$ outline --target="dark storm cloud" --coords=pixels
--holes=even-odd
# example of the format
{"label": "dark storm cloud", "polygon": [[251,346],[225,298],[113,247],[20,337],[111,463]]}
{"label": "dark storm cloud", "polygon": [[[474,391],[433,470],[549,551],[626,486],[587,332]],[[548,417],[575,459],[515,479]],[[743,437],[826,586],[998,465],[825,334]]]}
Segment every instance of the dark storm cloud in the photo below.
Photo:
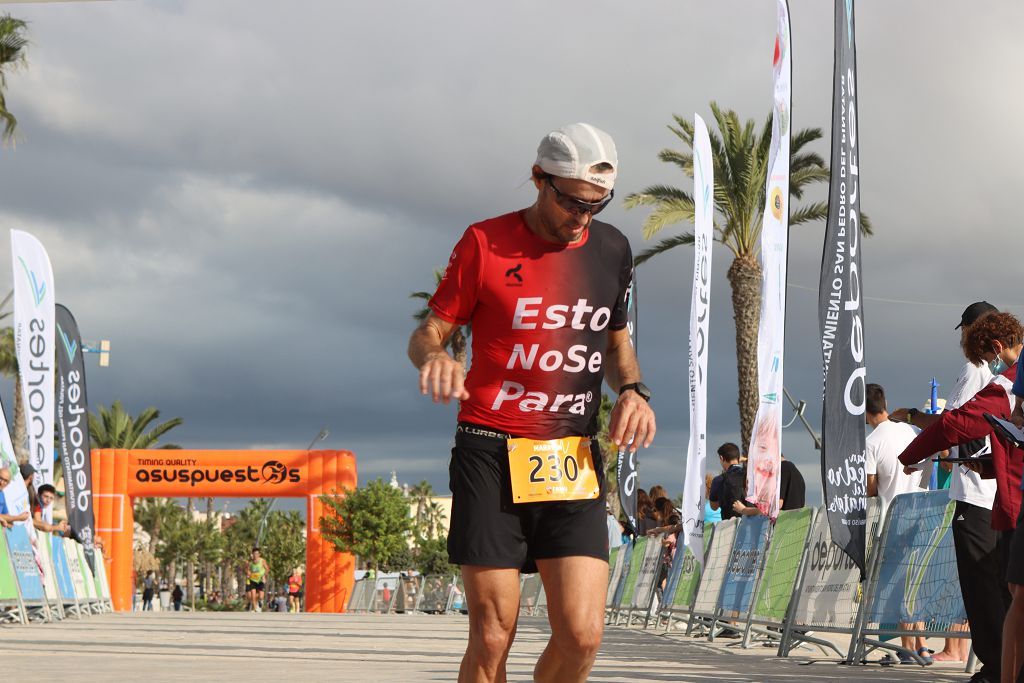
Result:
{"label": "dark storm cloud", "polygon": [[[24,137],[0,164],[0,222],[35,232],[51,250],[58,298],[75,311],[86,338],[113,340],[114,364],[89,376],[93,403],[122,399],[134,411],[151,404],[187,420],[173,440],[194,447],[304,446],[323,425],[332,429],[327,446],[356,450],[364,475],[430,480],[442,490],[454,411],[417,397],[404,346],[418,305],[407,294],[429,287],[465,224],[530,203],[524,180],[541,134],[573,119],[591,121],[615,135],[622,162],[620,197],[653,183],[690,184],[655,155],[676,140],[665,128],[672,113],[705,115],[712,98],[761,124],[769,106],[773,2],[520,2],[497,9],[482,3],[127,2],[16,7],[32,23],[31,67],[9,79],[8,103],[18,112]],[[932,306],[866,301],[869,377],[886,385],[895,404],[920,404],[933,374],[948,388],[960,363],[953,326],[966,302],[986,298],[999,305],[1024,302],[1015,292],[1013,234],[1022,143],[1015,131],[1024,99],[1005,79],[1024,65],[1015,33],[1024,11],[1010,0],[956,11],[925,2],[861,4],[858,8],[862,203],[879,231],[864,250],[865,290],[869,297],[942,303]],[[680,490],[687,426],[685,341],[692,253],[679,249],[640,269],[641,357],[655,390],[662,434],[642,460],[643,480]],[[822,225],[793,228],[790,260],[786,382],[817,425],[821,379],[814,291],[820,259]],[[829,127],[833,24],[830,2],[793,1],[794,127]],[[712,292],[709,426],[712,442],[736,438],[734,334],[725,273],[732,256],[717,248]],[[787,431],[785,449],[816,489],[813,449],[798,425]],[[607,211],[641,251],[641,212]]]}

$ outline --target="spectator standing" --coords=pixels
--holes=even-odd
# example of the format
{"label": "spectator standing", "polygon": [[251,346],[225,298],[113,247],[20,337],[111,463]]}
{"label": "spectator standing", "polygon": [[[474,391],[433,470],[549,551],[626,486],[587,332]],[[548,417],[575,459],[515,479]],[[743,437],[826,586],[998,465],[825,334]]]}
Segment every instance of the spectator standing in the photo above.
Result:
{"label": "spectator standing", "polygon": [[181,611],[183,595],[183,591],[179,583],[175,583],[175,586],[172,592],[171,596],[173,603],[174,611]]}
{"label": "spectator standing", "polygon": [[300,568],[296,567],[288,579],[288,599],[291,612],[297,613],[300,612],[301,602],[303,595],[303,576]]}
{"label": "spectator standing", "polygon": [[156,584],[154,572],[151,570],[146,573],[143,583],[142,608],[143,611],[153,611],[152,602],[154,595]]}
{"label": "spectator standing", "polygon": [[803,477],[796,465],[782,456],[780,474],[780,510],[795,510],[805,507],[806,485]]}
{"label": "spectator standing", "polygon": [[610,506],[606,506],[608,533],[609,549],[617,547],[623,544],[622,535],[622,526],[618,520],[614,515]]}
{"label": "spectator standing", "polygon": [[[999,543],[1000,534],[992,528],[992,512],[996,491],[996,480],[982,478],[980,474],[961,464],[952,464],[948,487],[950,498],[955,501],[954,519],[951,524],[961,589],[974,651],[982,665],[971,680],[977,683],[996,682],[1000,679],[1001,636],[1002,626],[1010,599],[1003,573],[1004,560],[992,561],[1004,552]],[[945,410],[954,410],[961,407],[990,382],[993,376],[986,362],[977,364],[966,360],[945,403]],[[964,349],[969,329],[977,320],[998,310],[990,303],[982,301],[973,303],[965,309],[955,330],[960,330],[960,347]],[[892,421],[905,421],[918,428],[923,429],[938,421],[941,416],[901,407],[889,415]],[[989,436],[951,447],[950,457],[968,457],[991,448]],[[965,639],[948,639],[944,650],[934,657],[938,661],[964,659],[968,653]]]}
{"label": "spectator standing", "polygon": [[923,472],[917,469],[911,474],[906,473],[898,460],[899,456],[917,435],[916,429],[907,424],[890,420],[883,386],[876,384],[866,384],[866,423],[873,429],[866,439],[865,463],[868,497],[877,496],[881,503],[881,519],[884,520],[885,514],[896,495],[922,490]]}
{"label": "spectator standing", "polygon": [[[717,500],[718,492],[720,490],[722,475],[714,476],[708,472],[705,477],[705,496],[704,521],[708,523],[714,523],[722,520],[721,514]],[[714,500],[711,499],[714,495]]]}
{"label": "spectator standing", "polygon": [[724,521],[740,515],[736,510],[736,503],[748,506],[745,496],[746,478],[744,469],[740,465],[740,450],[734,443],[725,443],[717,450],[723,471],[721,487],[716,499]]}
{"label": "spectator standing", "polygon": [[26,511],[16,515],[11,514],[8,508],[2,491],[10,484],[12,476],[11,470],[5,467],[0,467],[0,528],[10,528],[14,523],[27,520],[30,514]]}

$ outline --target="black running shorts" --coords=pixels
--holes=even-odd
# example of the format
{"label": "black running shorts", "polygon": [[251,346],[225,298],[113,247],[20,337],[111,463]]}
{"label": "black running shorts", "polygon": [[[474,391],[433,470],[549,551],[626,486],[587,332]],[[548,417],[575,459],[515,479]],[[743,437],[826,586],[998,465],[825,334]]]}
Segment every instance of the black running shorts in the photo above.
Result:
{"label": "black running shorts", "polygon": [[592,440],[592,454],[602,494],[595,500],[545,502],[514,504],[512,498],[506,436],[483,427],[461,423],[457,432],[449,469],[453,503],[448,541],[449,560],[452,564],[520,569],[525,572],[536,572],[535,560],[585,555],[608,561],[608,540],[603,461],[596,439]]}
{"label": "black running shorts", "polygon": [[265,582],[262,581],[258,582],[248,580],[246,586],[246,591],[254,591],[261,592],[265,591]]}

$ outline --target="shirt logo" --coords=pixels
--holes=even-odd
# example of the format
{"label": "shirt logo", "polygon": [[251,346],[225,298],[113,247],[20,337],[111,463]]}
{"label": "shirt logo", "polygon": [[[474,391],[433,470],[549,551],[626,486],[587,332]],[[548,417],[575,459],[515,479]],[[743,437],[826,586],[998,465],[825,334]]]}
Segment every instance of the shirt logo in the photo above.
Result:
{"label": "shirt logo", "polygon": [[[520,286],[523,282],[523,277],[519,274],[522,268],[522,264],[521,263],[506,271],[505,275],[506,279],[506,286]],[[514,278],[514,281],[511,279]]]}

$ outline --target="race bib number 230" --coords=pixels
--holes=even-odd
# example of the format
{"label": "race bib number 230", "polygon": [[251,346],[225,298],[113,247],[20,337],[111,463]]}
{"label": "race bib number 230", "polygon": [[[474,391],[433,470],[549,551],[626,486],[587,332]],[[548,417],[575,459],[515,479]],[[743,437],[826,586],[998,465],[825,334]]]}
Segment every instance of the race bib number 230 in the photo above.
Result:
{"label": "race bib number 230", "polygon": [[507,440],[513,501],[519,503],[596,499],[601,493],[591,451],[590,438],[577,436],[550,440],[537,440],[518,438]]}

